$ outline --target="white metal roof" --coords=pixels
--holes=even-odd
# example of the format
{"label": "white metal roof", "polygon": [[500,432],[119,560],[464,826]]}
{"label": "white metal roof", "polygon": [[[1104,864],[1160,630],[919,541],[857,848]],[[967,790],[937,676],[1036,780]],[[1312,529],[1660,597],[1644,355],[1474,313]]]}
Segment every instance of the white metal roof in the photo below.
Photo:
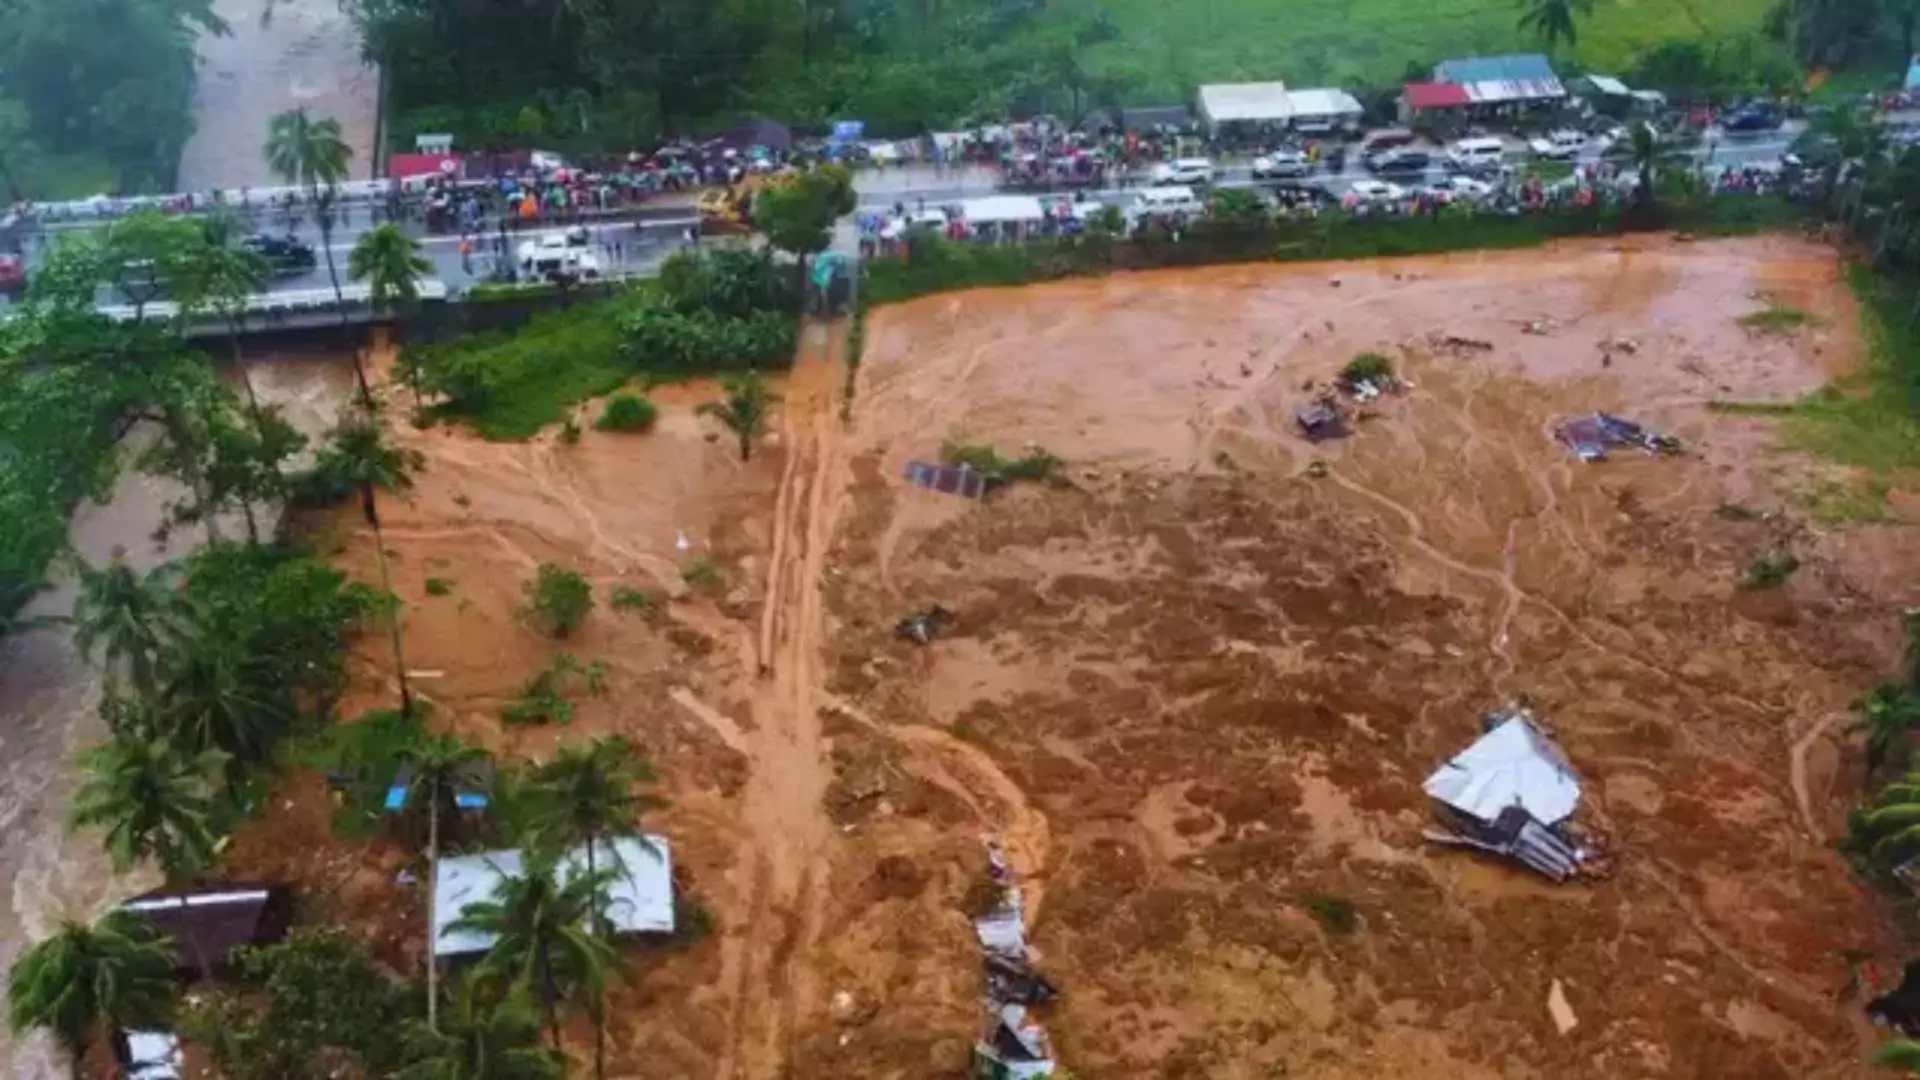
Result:
{"label": "white metal roof", "polygon": [[128,1030],[123,1032],[130,1060],[128,1075],[130,1080],[179,1080],[182,1061],[179,1038],[169,1031],[140,1031]]}
{"label": "white metal roof", "polygon": [[1427,795],[1489,824],[1507,807],[1519,805],[1543,824],[1553,825],[1571,816],[1580,798],[1580,781],[1556,746],[1524,719],[1515,718],[1498,725],[1434,772],[1423,785]]}
{"label": "white metal roof", "polygon": [[[613,869],[616,875],[610,889],[609,921],[617,932],[672,932],[675,927],[670,852],[666,838],[648,835],[645,843],[637,837],[621,837],[595,846],[595,869]],[[500,879],[519,874],[523,858],[519,850],[503,850],[439,859],[433,911],[436,956],[452,956],[483,952],[492,945],[493,935],[448,929],[470,905],[490,898]],[[585,846],[572,850],[560,862],[558,873],[562,882],[586,864]]]}
{"label": "white metal roof", "polygon": [[1038,222],[1045,218],[1045,210],[1039,199],[1031,196],[999,195],[968,201],[962,204],[962,216],[965,221],[974,224],[1001,222]]}
{"label": "white metal roof", "polygon": [[1365,112],[1360,102],[1348,92],[1335,88],[1316,88],[1289,92],[1288,96],[1293,118],[1310,118],[1360,116]]}
{"label": "white metal roof", "polygon": [[1199,89],[1200,108],[1205,119],[1212,124],[1241,121],[1270,121],[1285,120],[1292,116],[1292,105],[1284,83],[1276,82],[1202,85]]}
{"label": "white metal roof", "polygon": [[1623,82],[1616,78],[1609,76],[1596,74],[1587,76],[1587,81],[1597,90],[1604,94],[1623,97],[1630,95],[1631,91]]}

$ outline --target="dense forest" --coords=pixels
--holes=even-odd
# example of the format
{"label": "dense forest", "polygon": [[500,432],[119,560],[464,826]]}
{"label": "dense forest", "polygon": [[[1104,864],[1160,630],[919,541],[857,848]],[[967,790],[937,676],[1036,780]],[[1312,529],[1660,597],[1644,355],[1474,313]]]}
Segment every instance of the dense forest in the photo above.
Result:
{"label": "dense forest", "polygon": [[208,0],[0,0],[0,181],[10,200],[56,188],[155,190],[169,186],[183,146],[191,133],[195,35],[202,31],[224,31]]}

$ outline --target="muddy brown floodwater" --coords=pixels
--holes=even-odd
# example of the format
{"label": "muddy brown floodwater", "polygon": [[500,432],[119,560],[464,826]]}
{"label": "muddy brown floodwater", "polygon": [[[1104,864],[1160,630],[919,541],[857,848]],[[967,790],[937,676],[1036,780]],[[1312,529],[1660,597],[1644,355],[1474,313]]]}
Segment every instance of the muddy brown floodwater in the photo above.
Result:
{"label": "muddy brown floodwater", "polygon": [[[1830,845],[1860,779],[1838,715],[1895,660],[1916,557],[1890,527],[1811,522],[1794,493],[1824,470],[1777,451],[1763,423],[1708,413],[1711,398],[1783,399],[1820,384],[1853,360],[1852,310],[1831,250],[1785,239],[1685,243],[1642,238],[1514,253],[1321,266],[1217,268],[941,296],[874,312],[852,422],[837,418],[842,358],[817,335],[796,368],[768,446],[746,465],[695,408],[718,392],[704,383],[660,390],[655,432],[489,446],[453,430],[398,431],[430,461],[414,500],[385,511],[410,669],[440,724],[513,757],[545,757],[558,742],[618,730],[647,745],[659,769],[681,885],[714,915],[714,933],[693,945],[636,949],[636,979],[615,993],[614,1074],[746,1080],[960,1076],[977,1022],[980,973],[963,905],[984,864],[979,838],[999,834],[1023,880],[1040,961],[1065,990],[1050,1019],[1062,1059],[1081,1075],[1180,1078],[1856,1077],[1870,1037],[1849,994],[1848,951],[1898,958],[1889,912],[1851,878]],[[1585,819],[1619,854],[1607,880],[1561,888],[1424,842],[1426,772],[1474,736],[1482,709],[1529,693],[1586,779]],[[361,928],[398,967],[419,964],[418,890],[395,883],[404,855],[386,844],[344,849],[329,837],[319,781],[298,778],[234,848],[235,872],[302,881],[326,913]],[[1047,447],[1067,461],[1067,486],[1014,488],[978,504],[902,486],[900,468],[952,436]],[[1304,388],[1364,350],[1389,354],[1412,385],[1371,405],[1349,439],[1310,447],[1291,428]],[[560,648],[610,665],[610,688],[566,728],[505,730],[498,708]],[[1547,434],[1557,416],[1618,410],[1686,439],[1684,457],[1574,464]],[[522,582],[547,559],[576,564],[598,584],[603,606],[560,646],[516,622]],[[1734,323],[1772,295],[1824,317],[1795,338],[1751,338]],[[1785,543],[1805,564],[1785,588],[1754,594],[1734,587],[1749,558]],[[934,600],[958,614],[954,630],[923,649],[894,639],[893,620]],[[315,524],[349,567],[372,574],[371,540],[348,511]],[[358,659],[356,706],[390,702],[394,674],[376,641]],[[672,596],[651,616],[606,609],[616,582]],[[1309,906],[1330,897],[1355,905],[1354,933],[1323,930]],[[1560,1035],[1546,1003],[1557,981],[1578,1024]],[[680,572],[701,558],[725,581],[690,590]]]}

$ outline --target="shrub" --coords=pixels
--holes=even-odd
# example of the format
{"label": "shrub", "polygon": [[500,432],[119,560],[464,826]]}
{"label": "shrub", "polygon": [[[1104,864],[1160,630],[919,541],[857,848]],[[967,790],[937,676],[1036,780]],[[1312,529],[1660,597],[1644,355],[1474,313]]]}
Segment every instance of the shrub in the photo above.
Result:
{"label": "shrub", "polygon": [[650,430],[656,421],[657,409],[648,399],[632,393],[622,392],[609,398],[602,413],[594,425],[597,430],[621,432],[645,432]]}
{"label": "shrub", "polygon": [[1027,481],[1046,482],[1055,478],[1063,462],[1043,447],[1029,446],[1020,458],[1005,458],[990,444],[973,444],[950,439],[942,444],[941,458],[944,463],[955,466],[964,466],[994,478],[1010,481]]}
{"label": "shrub", "polygon": [[1737,321],[1740,326],[1756,335],[1788,336],[1807,326],[1818,323],[1817,317],[1803,310],[1775,303],[1762,310],[1740,317]]}
{"label": "shrub", "polygon": [[430,577],[425,580],[425,591],[428,596],[442,597],[452,594],[452,584],[444,578]]}
{"label": "shrub", "polygon": [[1750,561],[1742,576],[1741,587],[1748,590],[1763,590],[1777,587],[1786,583],[1800,567],[1800,561],[1790,552],[1781,551],[1761,554]]}
{"label": "shrub", "polygon": [[1379,353],[1368,352],[1357,355],[1341,369],[1340,378],[1346,383],[1352,385],[1361,383],[1391,380],[1393,376],[1393,367],[1390,359]]}
{"label": "shrub", "polygon": [[649,302],[637,306],[621,317],[622,354],[630,364],[655,371],[678,373],[698,373],[787,367],[797,345],[796,326],[791,314],[763,312],[737,319],[709,310],[681,311],[659,296]]}
{"label": "shrub", "polygon": [[568,417],[563,423],[558,438],[561,443],[568,446],[577,445],[582,435],[582,431],[578,423],[572,417]]}
{"label": "shrub", "polygon": [[657,608],[656,600],[652,596],[638,588],[621,582],[614,586],[610,594],[609,605],[614,611],[626,613],[650,614]]}
{"label": "shrub", "polygon": [[743,248],[709,248],[676,253],[662,264],[658,280],[663,295],[672,309],[689,314],[706,311],[731,319],[745,319],[762,312],[792,312],[796,306],[792,275],[759,253]]}
{"label": "shrub", "polygon": [[502,710],[502,719],[511,726],[545,725],[551,723],[567,725],[575,718],[573,705],[567,694],[576,686],[593,696],[600,696],[605,690],[605,663],[596,661],[583,665],[571,654],[561,653],[543,670],[526,683],[518,696]]}
{"label": "shrub", "polygon": [[721,571],[707,558],[702,556],[689,563],[682,571],[682,580],[691,587],[711,591],[716,590],[724,585],[725,579]]}
{"label": "shrub", "polygon": [[1328,894],[1314,894],[1307,897],[1302,905],[1327,932],[1343,936],[1353,934],[1358,928],[1358,913],[1355,904],[1347,898]]}
{"label": "shrub", "polygon": [[591,584],[577,571],[548,562],[539,566],[534,579],[526,584],[527,602],[521,613],[544,633],[557,638],[564,638],[582,624],[594,606]]}

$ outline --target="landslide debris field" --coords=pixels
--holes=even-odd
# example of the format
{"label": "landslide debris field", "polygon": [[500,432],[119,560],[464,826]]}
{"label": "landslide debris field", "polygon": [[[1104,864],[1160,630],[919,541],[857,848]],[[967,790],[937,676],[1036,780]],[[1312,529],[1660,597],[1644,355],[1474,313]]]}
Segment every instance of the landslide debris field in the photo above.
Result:
{"label": "landslide debris field", "polygon": [[[1827,470],[1778,450],[1768,421],[1708,412],[1711,399],[1789,400],[1853,361],[1853,313],[1831,250],[1779,240],[1593,243],[1490,256],[1158,273],[930,298],[872,313],[851,422],[840,420],[841,357],[820,330],[788,384],[773,438],[744,466],[695,408],[714,387],[663,388],[655,432],[493,446],[448,429],[400,432],[429,459],[413,502],[384,509],[408,657],[434,721],[511,757],[544,756],[558,740],[619,730],[650,749],[671,805],[659,813],[684,890],[713,915],[709,936],[635,951],[635,976],[610,1009],[616,1075],[743,1079],[959,1076],[980,1021],[978,948],[968,921],[985,867],[982,836],[1000,836],[1025,889],[1030,941],[1063,995],[1047,1017],[1061,1061],[1081,1076],[1203,1078],[1853,1077],[1870,1038],[1852,996],[1849,955],[1899,956],[1882,901],[1853,881],[1831,846],[1862,771],[1846,732],[1846,703],[1892,667],[1916,561],[1897,524],[1825,524],[1807,509]],[[1586,781],[1580,821],[1609,842],[1612,875],[1565,887],[1427,843],[1426,773],[1476,736],[1481,711],[1526,693]],[[290,784],[276,816],[235,843],[238,870],[301,879],[330,913],[365,929],[395,964],[418,965],[420,895],[396,880],[400,851],[330,841],[318,779]],[[1016,484],[979,503],[903,485],[901,470],[952,437],[1059,454],[1064,484]],[[1305,387],[1367,350],[1387,355],[1411,385],[1367,405],[1348,439],[1309,445],[1294,428]],[[498,709],[560,649],[609,666],[609,692],[580,698],[570,727],[503,728]],[[522,582],[549,559],[579,565],[598,585],[602,605],[573,639],[550,643],[515,620]],[[1580,463],[1550,437],[1555,420],[1601,408],[1680,437],[1685,454]],[[350,509],[328,522],[345,562],[371,577],[372,544]],[[894,621],[933,602],[956,617],[928,646],[897,639]],[[1790,550],[1801,567],[1777,588],[1739,587],[1755,557]],[[367,642],[356,706],[392,698],[384,648]],[[1808,313],[1791,333],[1760,332],[1736,321],[1774,304]],[[608,610],[616,582],[660,596],[652,614]]]}

